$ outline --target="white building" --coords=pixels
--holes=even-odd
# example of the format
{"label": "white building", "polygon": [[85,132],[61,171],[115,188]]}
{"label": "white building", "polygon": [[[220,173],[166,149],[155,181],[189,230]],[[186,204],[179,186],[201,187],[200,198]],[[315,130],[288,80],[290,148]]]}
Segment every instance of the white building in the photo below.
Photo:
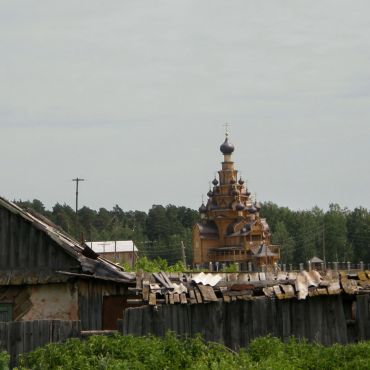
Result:
{"label": "white building", "polygon": [[91,241],[85,242],[94,252],[98,254],[102,257],[114,262],[125,262],[131,264],[133,261],[133,259],[136,259],[138,250],[133,241],[131,240],[125,240],[121,241]]}

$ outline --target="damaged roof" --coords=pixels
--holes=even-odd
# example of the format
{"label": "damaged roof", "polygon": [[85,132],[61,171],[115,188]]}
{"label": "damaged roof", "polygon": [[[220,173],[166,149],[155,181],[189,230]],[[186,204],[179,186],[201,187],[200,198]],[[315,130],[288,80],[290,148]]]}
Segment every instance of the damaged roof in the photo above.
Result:
{"label": "damaged roof", "polygon": [[[235,273],[171,273],[167,274],[163,272],[159,274],[143,273],[137,273],[136,280],[136,288],[128,288],[137,293],[139,298],[130,303],[145,303],[150,305],[167,304],[198,304],[218,301],[231,302],[237,300],[253,300],[263,296],[273,299],[294,299],[303,300],[309,297],[328,295],[338,295],[343,293],[350,295],[370,293],[370,271],[361,271],[350,274],[346,271],[339,271],[329,270],[323,273],[313,270],[312,271],[267,273],[263,272],[247,273],[243,272]],[[179,285],[182,289],[178,289]]]}
{"label": "damaged roof", "polygon": [[[0,284],[25,283],[41,283],[59,281],[63,276],[78,276],[82,278],[91,278],[121,282],[132,282],[135,278],[135,274],[124,272],[123,268],[101,257],[85,244],[77,241],[46,218],[30,210],[25,210],[0,196],[0,209],[4,208],[12,214],[19,217],[33,228],[38,230],[57,245],[61,250],[76,261],[79,268],[73,271],[61,269],[55,272],[55,276],[50,276],[50,271],[46,268],[40,267],[38,272],[31,271],[13,266],[9,269],[0,268]],[[21,224],[6,225],[9,227],[14,227],[13,231],[21,233]],[[10,247],[16,248],[7,244],[3,245],[3,253],[10,253]],[[31,249],[33,245],[24,246],[21,247]],[[7,231],[3,229],[3,234]],[[47,253],[52,253],[48,250]]]}

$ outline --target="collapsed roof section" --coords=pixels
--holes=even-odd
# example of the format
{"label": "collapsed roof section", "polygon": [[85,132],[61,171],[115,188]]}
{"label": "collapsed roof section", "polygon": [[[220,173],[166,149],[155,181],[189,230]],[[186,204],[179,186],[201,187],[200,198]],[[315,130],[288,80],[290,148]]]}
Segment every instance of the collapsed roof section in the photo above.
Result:
{"label": "collapsed roof section", "polygon": [[347,294],[351,295],[366,294],[370,293],[370,271],[360,271],[352,273],[330,270],[325,273],[319,273],[316,269],[309,272],[305,271],[297,272],[257,273],[175,273],[167,274],[163,272],[159,273],[153,273],[137,274],[136,281],[136,288],[129,288],[137,293],[138,297],[130,303],[154,305],[163,304],[199,304],[219,301],[230,302],[237,300],[254,300],[264,296],[269,298],[281,300],[294,298],[300,300],[315,296]]}
{"label": "collapsed roof section", "polygon": [[80,243],[43,216],[31,210],[24,210],[12,202],[0,196],[0,258],[11,263],[7,265],[1,264],[0,269],[0,285],[55,282],[65,276],[72,276],[84,278],[91,278],[126,283],[132,282],[135,278],[134,274],[124,272],[123,268],[101,257],[84,243]]}

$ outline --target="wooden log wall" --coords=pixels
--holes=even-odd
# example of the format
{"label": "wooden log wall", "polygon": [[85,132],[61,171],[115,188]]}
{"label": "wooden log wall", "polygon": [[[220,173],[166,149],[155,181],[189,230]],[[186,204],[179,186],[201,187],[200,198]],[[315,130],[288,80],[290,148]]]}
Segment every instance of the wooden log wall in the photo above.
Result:
{"label": "wooden log wall", "polygon": [[347,300],[338,294],[337,296],[323,296],[308,298],[303,301],[293,300],[279,300],[262,297],[252,301],[216,302],[199,305],[170,305],[144,306],[137,308],[128,308],[125,312],[122,327],[123,334],[143,335],[152,334],[162,337],[168,330],[173,331],[182,336],[193,336],[197,333],[201,333],[206,340],[222,343],[230,348],[235,349],[246,346],[254,338],[270,334],[279,338],[286,339],[292,336],[303,338],[326,345],[337,343],[343,344],[370,339],[369,295],[357,296]]}
{"label": "wooden log wall", "polygon": [[16,366],[17,358],[19,354],[29,352],[37,348],[52,342],[62,342],[69,338],[76,337],[80,337],[81,333],[81,326],[79,321],[42,320],[33,320],[35,321],[4,322],[0,322],[0,351],[5,350],[10,354],[11,360],[11,367]]}

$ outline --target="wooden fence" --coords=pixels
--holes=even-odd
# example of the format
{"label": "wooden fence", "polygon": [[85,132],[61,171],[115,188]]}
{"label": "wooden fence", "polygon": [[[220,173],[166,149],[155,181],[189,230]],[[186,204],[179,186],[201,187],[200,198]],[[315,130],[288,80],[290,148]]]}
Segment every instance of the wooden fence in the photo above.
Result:
{"label": "wooden fence", "polygon": [[0,322],[0,350],[5,350],[10,354],[11,360],[10,366],[15,366],[19,354],[29,352],[41,346],[54,342],[62,342],[71,337],[80,337],[81,333],[81,326],[80,321],[41,320],[34,320],[35,321]]}
{"label": "wooden fence", "polygon": [[201,333],[205,340],[219,342],[233,349],[247,346],[250,341],[259,336],[271,335],[285,339],[291,336],[302,338],[328,345],[339,343],[343,344],[370,339],[370,302],[369,295],[359,295],[352,299],[347,300],[343,295],[314,297],[299,301],[295,299],[287,300],[279,300],[262,297],[252,301],[214,302],[206,304],[183,305],[144,306],[137,308],[130,308],[126,310],[122,324],[122,334],[145,335],[150,333],[161,337],[169,330],[183,336],[193,336],[197,333]]}

